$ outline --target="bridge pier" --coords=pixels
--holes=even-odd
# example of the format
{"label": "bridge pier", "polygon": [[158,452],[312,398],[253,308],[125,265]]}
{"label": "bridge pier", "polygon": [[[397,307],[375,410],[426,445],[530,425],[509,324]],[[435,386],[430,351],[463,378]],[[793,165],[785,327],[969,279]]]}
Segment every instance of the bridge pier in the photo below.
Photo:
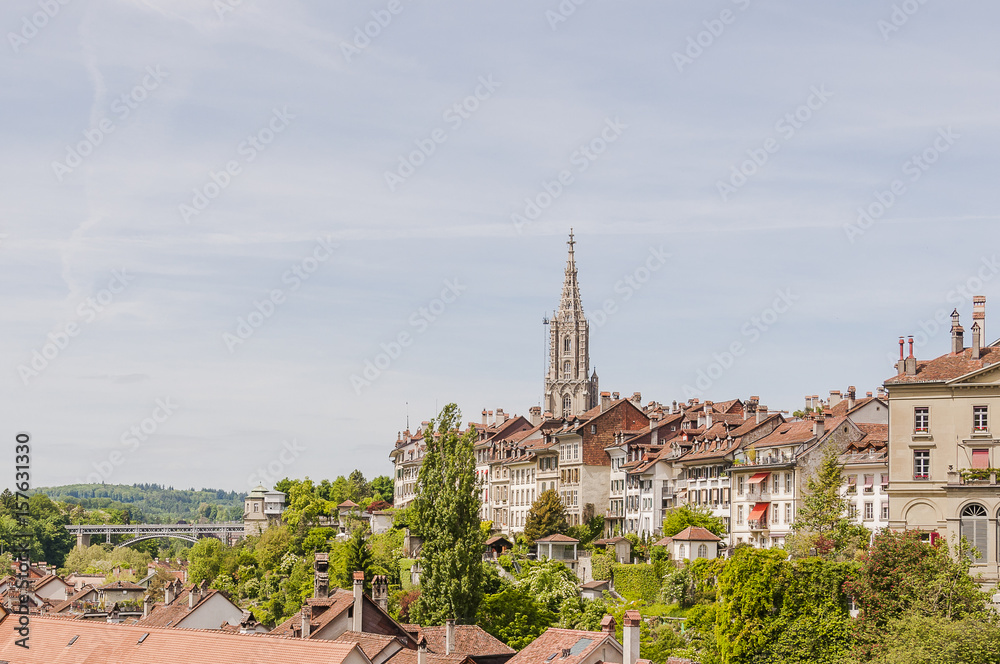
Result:
{"label": "bridge pier", "polygon": [[82,533],[77,533],[77,546],[82,548],[86,548],[90,546],[90,541],[91,537],[89,534],[85,534],[81,532]]}

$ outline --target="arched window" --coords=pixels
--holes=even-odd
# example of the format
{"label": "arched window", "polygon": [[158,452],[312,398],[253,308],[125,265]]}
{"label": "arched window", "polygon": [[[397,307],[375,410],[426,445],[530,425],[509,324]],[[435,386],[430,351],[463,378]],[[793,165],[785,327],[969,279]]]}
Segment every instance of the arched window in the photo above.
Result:
{"label": "arched window", "polygon": [[564,378],[568,380],[571,376],[571,364],[569,361],[565,361],[563,365]]}
{"label": "arched window", "polygon": [[568,417],[570,415],[572,408],[572,398],[568,395],[563,396],[563,415]]}
{"label": "arched window", "polygon": [[978,504],[971,504],[962,509],[960,535],[972,546],[977,550],[972,553],[972,560],[977,563],[986,561],[987,549],[987,527],[988,523],[986,509]]}
{"label": "arched window", "polygon": [[686,545],[682,543],[682,544],[679,545],[678,549],[678,553],[679,559],[683,560],[684,559],[686,558]]}
{"label": "arched window", "polygon": [[569,353],[571,349],[571,340],[569,336],[566,336],[564,339],[563,349],[565,353]]}
{"label": "arched window", "polygon": [[707,546],[704,544],[700,544],[698,548],[698,557],[701,558],[707,558]]}

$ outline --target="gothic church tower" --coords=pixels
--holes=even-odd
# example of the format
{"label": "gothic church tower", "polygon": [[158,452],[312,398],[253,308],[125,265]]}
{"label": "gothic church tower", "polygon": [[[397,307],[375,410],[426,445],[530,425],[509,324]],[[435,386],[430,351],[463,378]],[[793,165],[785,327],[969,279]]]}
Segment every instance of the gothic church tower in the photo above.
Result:
{"label": "gothic church tower", "polygon": [[589,378],[589,324],[584,314],[578,284],[574,253],[574,237],[571,229],[568,244],[569,248],[560,305],[550,324],[549,366],[545,381],[545,409],[557,417],[571,418],[597,405],[599,400],[598,381],[596,370]]}

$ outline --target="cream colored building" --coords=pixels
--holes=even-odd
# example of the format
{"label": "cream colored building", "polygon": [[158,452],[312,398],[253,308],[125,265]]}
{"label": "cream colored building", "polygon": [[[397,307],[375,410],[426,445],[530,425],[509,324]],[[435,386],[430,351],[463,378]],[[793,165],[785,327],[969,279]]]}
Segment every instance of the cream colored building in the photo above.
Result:
{"label": "cream colored building", "polygon": [[953,542],[962,535],[977,549],[972,573],[982,575],[985,582],[995,585],[1000,579],[998,564],[1000,557],[1000,484],[997,479],[1000,466],[1000,381],[1000,346],[985,346],[985,298],[976,297],[971,347],[964,347],[964,331],[954,311],[950,353],[929,361],[918,361],[913,355],[912,337],[908,357],[901,338],[898,375],[885,382],[889,397],[889,526],[895,530],[914,529],[928,532],[928,538],[943,536]]}

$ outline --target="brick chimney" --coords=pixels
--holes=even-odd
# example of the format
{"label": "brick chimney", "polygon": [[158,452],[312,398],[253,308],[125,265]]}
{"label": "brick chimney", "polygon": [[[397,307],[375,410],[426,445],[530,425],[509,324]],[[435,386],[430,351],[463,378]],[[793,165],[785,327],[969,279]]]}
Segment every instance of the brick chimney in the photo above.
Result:
{"label": "brick chimney", "polygon": [[614,637],[615,633],[616,623],[614,617],[611,615],[606,615],[602,618],[601,625],[601,629],[602,633]]}
{"label": "brick chimney", "polygon": [[316,552],[314,562],[314,591],[313,596],[318,599],[328,598],[329,593],[329,573],[328,575],[329,553]]}
{"label": "brick chimney", "polygon": [[356,570],[353,574],[353,593],[354,597],[353,618],[353,631],[362,632],[362,624],[364,576],[364,572]]}
{"label": "brick chimney", "polygon": [[756,415],[756,423],[759,424],[763,422],[768,416],[768,407],[763,405],[757,406]]}
{"label": "brick chimney", "polygon": [[959,312],[955,309],[951,315],[952,321],[951,354],[956,354],[961,353],[964,349],[964,330],[961,325]]}
{"label": "brick chimney", "polygon": [[813,430],[814,436],[818,438],[822,436],[825,432],[825,419],[824,415],[820,413],[816,415],[813,424]]}
{"label": "brick chimney", "polygon": [[312,607],[307,603],[302,605],[300,613],[301,619],[301,638],[306,639],[310,638],[311,628]]}
{"label": "brick chimney", "polygon": [[629,610],[624,613],[623,628],[623,664],[635,664],[639,657],[640,641],[640,631],[641,615],[639,611],[635,610]]}
{"label": "brick chimney", "polygon": [[980,327],[981,337],[983,344],[988,343],[986,336],[985,322],[986,308],[986,297],[981,295],[973,297],[973,318],[974,324],[978,323]]}
{"label": "brick chimney", "polygon": [[972,327],[972,359],[977,360],[981,358],[982,342],[982,337],[981,328],[978,322],[975,322]]}
{"label": "brick chimney", "polygon": [[445,654],[450,655],[455,649],[455,618],[450,618],[446,620],[446,635]]}

